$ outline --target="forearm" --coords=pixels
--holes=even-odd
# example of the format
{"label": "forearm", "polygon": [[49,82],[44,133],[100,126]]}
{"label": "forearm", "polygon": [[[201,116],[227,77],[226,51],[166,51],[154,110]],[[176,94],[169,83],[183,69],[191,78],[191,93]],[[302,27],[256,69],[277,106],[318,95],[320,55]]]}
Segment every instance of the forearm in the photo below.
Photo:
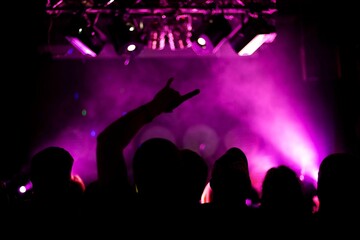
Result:
{"label": "forearm", "polygon": [[123,154],[124,149],[143,126],[150,122],[161,113],[152,102],[149,102],[129,112],[115,121],[107,127],[98,135],[97,142],[97,161],[98,177],[99,181],[106,185],[114,183],[122,183],[128,179],[126,166]]}
{"label": "forearm", "polygon": [[142,127],[153,120],[157,116],[162,112],[157,111],[151,102],[149,102],[129,112],[112,123],[108,126],[99,134],[97,139],[98,145],[107,144],[121,150],[125,148]]}

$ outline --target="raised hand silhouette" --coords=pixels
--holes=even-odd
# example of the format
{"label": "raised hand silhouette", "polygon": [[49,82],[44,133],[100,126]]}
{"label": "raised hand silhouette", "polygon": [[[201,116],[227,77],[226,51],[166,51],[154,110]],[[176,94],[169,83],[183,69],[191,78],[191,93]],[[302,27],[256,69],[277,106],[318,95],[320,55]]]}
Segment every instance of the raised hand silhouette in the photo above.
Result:
{"label": "raised hand silhouette", "polygon": [[178,91],[171,88],[171,85],[174,80],[173,76],[169,78],[164,88],[163,88],[158,92],[150,103],[151,113],[157,115],[163,112],[171,112],[180,105],[184,102],[200,93],[200,89],[196,89],[187,93],[183,95],[181,95]]}
{"label": "raised hand silhouette", "polygon": [[163,113],[170,113],[184,102],[200,93],[199,89],[192,90],[183,95],[182,95],[170,86],[175,79],[171,76],[167,81],[164,87],[158,91],[150,101],[130,111],[125,115],[120,117],[107,126],[105,128],[97,137],[97,147],[96,152],[97,158],[98,182],[103,189],[107,189],[108,191],[117,193],[115,189],[119,189],[121,185],[123,189],[126,193],[129,188],[130,183],[127,168],[123,154],[123,151],[140,129],[145,125],[149,123],[155,118]]}
{"label": "raised hand silhouette", "polygon": [[[150,139],[138,146],[131,162],[132,175],[128,175],[128,167],[125,160],[124,151],[140,129],[163,113],[169,113],[186,101],[200,93],[199,89],[192,90],[183,95],[171,87],[174,78],[169,78],[164,86],[147,102],[135,108],[120,116],[104,128],[97,137],[96,154],[98,177],[86,190],[85,195],[84,220],[88,226],[96,228],[96,223],[108,225],[115,219],[122,218],[126,224],[121,230],[125,230],[132,226],[147,226],[149,222],[145,221],[150,217],[153,223],[152,214],[148,215],[146,210],[150,211],[173,206],[173,200],[178,198],[178,189],[182,189],[182,177],[183,171],[180,154],[176,145],[169,140],[156,138]],[[99,221],[94,222],[94,211]],[[132,219],[137,223],[132,223]],[[179,188],[175,187],[180,184]],[[143,221],[142,225],[139,220]]]}

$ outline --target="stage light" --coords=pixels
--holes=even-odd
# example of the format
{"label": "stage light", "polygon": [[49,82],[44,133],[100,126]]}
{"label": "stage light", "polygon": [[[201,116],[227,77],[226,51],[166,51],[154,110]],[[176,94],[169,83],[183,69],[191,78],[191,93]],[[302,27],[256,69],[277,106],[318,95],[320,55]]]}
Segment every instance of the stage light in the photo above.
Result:
{"label": "stage light", "polygon": [[180,15],[176,17],[176,21],[174,25],[170,28],[167,34],[168,40],[170,47],[171,50],[176,50],[188,48],[192,46],[191,37],[192,25],[192,21],[189,15]]}
{"label": "stage light", "polygon": [[94,57],[98,56],[102,50],[106,43],[106,36],[94,25],[88,22],[86,18],[80,17],[82,18],[75,18],[71,25],[69,30],[65,37],[74,47],[84,55]]}
{"label": "stage light", "polygon": [[166,40],[166,32],[161,29],[156,29],[158,30],[153,29],[155,30],[151,30],[149,34],[149,38],[147,43],[147,47],[150,49],[155,50],[163,50],[165,46]]}
{"label": "stage light", "polygon": [[136,50],[136,45],[132,44],[130,44],[129,46],[128,44],[127,51],[131,52]]}
{"label": "stage light", "polygon": [[229,38],[229,42],[233,50],[240,56],[250,56],[265,43],[269,43],[273,42],[276,37],[276,31],[275,27],[267,22],[262,18],[256,18],[250,17],[248,20],[234,35]]}
{"label": "stage light", "polygon": [[231,25],[225,17],[221,14],[217,14],[211,16],[199,30],[199,32],[194,32],[192,39],[192,47],[194,51],[198,54],[206,54],[215,53],[222,45],[226,41],[226,37],[231,33],[232,29]]}
{"label": "stage light", "polygon": [[109,30],[114,48],[117,54],[121,56],[135,56],[141,53],[143,49],[145,44],[142,38],[142,34],[136,26],[132,22],[128,22],[124,21],[121,17],[114,19],[113,23],[109,26]]}
{"label": "stage light", "polygon": [[25,186],[20,186],[19,191],[21,193],[25,193],[27,190]]}

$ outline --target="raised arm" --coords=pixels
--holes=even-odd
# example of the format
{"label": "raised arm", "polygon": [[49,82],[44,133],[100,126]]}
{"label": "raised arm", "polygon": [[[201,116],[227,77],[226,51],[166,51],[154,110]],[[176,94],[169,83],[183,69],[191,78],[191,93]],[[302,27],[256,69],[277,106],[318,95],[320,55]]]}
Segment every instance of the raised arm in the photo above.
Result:
{"label": "raised arm", "polygon": [[108,126],[98,135],[96,152],[97,160],[98,180],[101,185],[111,187],[125,184],[129,185],[127,170],[123,154],[123,151],[137,133],[143,126],[151,121],[162,113],[171,112],[185,101],[200,93],[199,88],[182,95],[177,91],[170,87],[174,79],[170,78],[165,85],[154,97],[151,101],[134,109],[113,122]]}

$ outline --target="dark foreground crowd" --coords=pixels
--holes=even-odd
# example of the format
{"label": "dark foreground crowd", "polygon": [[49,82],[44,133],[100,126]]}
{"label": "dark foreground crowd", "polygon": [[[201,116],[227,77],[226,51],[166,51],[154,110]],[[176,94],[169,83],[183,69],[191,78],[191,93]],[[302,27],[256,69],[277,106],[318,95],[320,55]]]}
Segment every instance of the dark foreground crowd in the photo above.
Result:
{"label": "dark foreground crowd", "polygon": [[[358,187],[357,168],[359,161],[358,156],[343,152],[330,154],[324,158],[320,164],[316,189],[310,193],[295,171],[288,166],[281,165],[268,169],[263,180],[260,193],[253,187],[249,173],[247,157],[240,148],[234,147],[227,150],[214,164],[211,169],[200,155],[191,150],[178,148],[172,141],[161,138],[153,138],[145,141],[137,149],[132,160],[132,177],[130,179],[124,157],[124,150],[140,129],[161,114],[170,113],[184,102],[201,93],[197,89],[182,95],[171,87],[172,77],[152,100],[115,120],[98,135],[96,149],[97,179],[85,186],[80,177],[72,176],[73,157],[66,149],[56,146],[44,148],[31,158],[30,179],[33,187],[20,198],[13,196],[7,189],[6,183],[1,185],[0,197],[1,231],[5,239],[25,237],[30,238],[103,238],[126,239],[150,238],[183,239],[215,238],[222,239],[271,238],[295,239],[300,237],[315,238],[359,239]],[[204,203],[200,201],[204,189],[209,181],[211,189],[210,201]],[[318,197],[319,204],[317,209],[313,198]]]}

